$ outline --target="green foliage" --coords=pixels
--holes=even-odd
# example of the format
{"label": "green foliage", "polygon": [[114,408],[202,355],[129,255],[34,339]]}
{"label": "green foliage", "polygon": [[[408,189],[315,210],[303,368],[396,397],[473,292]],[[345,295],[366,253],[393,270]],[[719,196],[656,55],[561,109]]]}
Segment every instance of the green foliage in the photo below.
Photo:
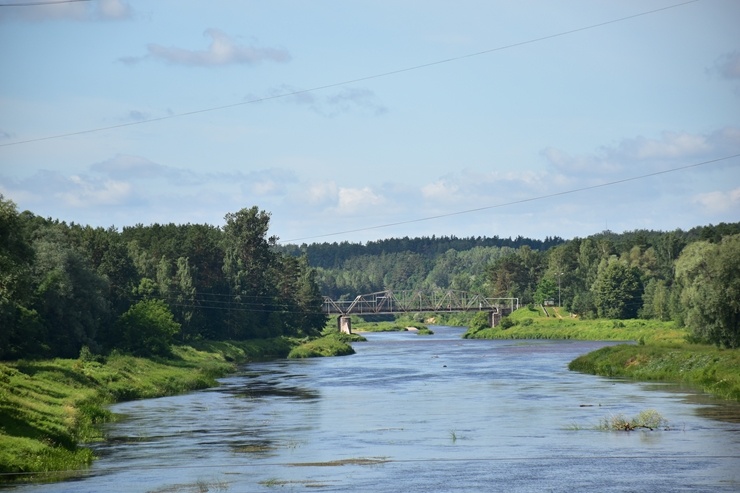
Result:
{"label": "green foliage", "polygon": [[468,324],[469,330],[471,332],[476,332],[490,327],[490,323],[489,318],[487,312],[480,311],[475,313],[475,314]]}
{"label": "green foliage", "polygon": [[656,380],[681,382],[700,387],[705,391],[726,399],[740,400],[740,353],[736,350],[718,350],[708,346],[686,345],[670,345],[647,343],[643,345],[621,345],[606,347],[575,359],[569,366],[570,370],[613,377],[624,377],[640,380]]}
{"label": "green foliage", "polygon": [[306,358],[351,355],[355,352],[351,345],[343,341],[344,337],[338,334],[332,334],[308,341],[295,348],[289,353],[288,358]]}
{"label": "green foliage", "polygon": [[552,278],[545,277],[538,283],[534,297],[534,302],[538,304],[542,304],[549,300],[557,300],[558,289],[557,284]]}
{"label": "green foliage", "polygon": [[685,330],[676,328],[673,322],[650,321],[634,319],[630,320],[584,319],[571,317],[569,313],[559,310],[555,313],[563,318],[542,316],[534,318],[529,310],[524,308],[516,311],[507,317],[512,325],[506,329],[499,327],[474,330],[470,328],[462,337],[485,339],[565,339],[627,341],[637,341],[641,339],[647,344],[669,344],[678,345],[684,342],[687,334]]}
{"label": "green foliage", "polygon": [[740,347],[740,235],[726,236],[719,243],[696,242],[687,246],[676,264],[676,277],[681,290],[680,299],[685,307],[684,321],[691,329],[695,337],[723,347],[734,348]]}
{"label": "green foliage", "polygon": [[608,263],[599,273],[593,287],[594,299],[597,310],[598,316],[602,318],[635,318],[640,305],[641,292],[639,276],[635,268],[631,268],[619,261],[614,261]]}
{"label": "green foliage", "polygon": [[138,302],[119,318],[115,325],[115,332],[117,336],[116,347],[138,356],[165,356],[170,354],[170,346],[180,329],[180,324],[175,321],[172,313],[163,301],[156,299],[151,299]]}
{"label": "green foliage", "polygon": [[20,473],[76,470],[88,465],[94,459],[91,450],[78,445],[102,439],[100,424],[116,419],[106,408],[107,404],[125,399],[148,398],[174,394],[217,385],[216,379],[235,369],[232,362],[240,362],[272,354],[286,356],[293,343],[284,339],[267,341],[229,342],[214,343],[202,350],[184,346],[173,348],[173,359],[151,360],[114,353],[106,358],[100,358],[83,349],[79,359],[62,359],[0,363],[0,421],[0,473]]}
{"label": "green foliage", "polygon": [[609,431],[633,431],[639,429],[657,430],[668,428],[668,420],[663,417],[660,413],[653,409],[642,410],[637,416],[630,419],[621,414],[612,415],[601,420],[598,429]]}

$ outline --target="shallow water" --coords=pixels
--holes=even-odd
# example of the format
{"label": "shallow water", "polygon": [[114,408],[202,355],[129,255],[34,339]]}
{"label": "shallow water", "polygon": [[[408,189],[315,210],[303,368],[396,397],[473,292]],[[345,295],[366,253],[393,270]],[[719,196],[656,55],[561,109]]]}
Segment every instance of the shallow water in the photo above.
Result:
{"label": "shallow water", "polygon": [[[533,491],[707,491],[740,491],[740,406],[672,385],[625,382],[569,372],[566,364],[577,356],[608,343],[575,341],[462,341],[460,328],[434,327],[435,336],[399,333],[367,334],[368,343],[354,343],[357,354],[347,357],[265,362],[245,366],[240,373],[223,379],[221,387],[179,396],[122,403],[112,408],[126,418],[105,428],[108,440],[94,447],[100,459],[80,478],[62,483],[16,486],[14,492],[98,492],[307,491],[410,492]],[[646,409],[657,409],[669,422],[669,430],[622,432],[596,431],[600,420],[616,413],[631,417]]]}

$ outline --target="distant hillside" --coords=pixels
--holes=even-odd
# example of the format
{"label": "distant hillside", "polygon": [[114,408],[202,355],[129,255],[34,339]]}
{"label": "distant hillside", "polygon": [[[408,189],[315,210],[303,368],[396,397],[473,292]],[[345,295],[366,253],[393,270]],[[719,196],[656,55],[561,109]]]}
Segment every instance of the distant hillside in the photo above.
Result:
{"label": "distant hillside", "polygon": [[404,238],[393,238],[367,242],[366,244],[345,242],[319,243],[296,245],[286,245],[278,247],[283,253],[299,256],[306,254],[310,266],[330,269],[341,267],[346,261],[355,257],[366,256],[376,256],[399,253],[412,253],[421,255],[428,259],[433,259],[449,250],[461,252],[467,251],[477,247],[505,247],[517,249],[525,245],[535,250],[545,251],[566,241],[559,237],[547,237],[543,240],[526,238],[519,236],[515,238],[485,237],[476,237],[458,238],[454,236],[442,236],[438,237],[434,235],[430,237]]}

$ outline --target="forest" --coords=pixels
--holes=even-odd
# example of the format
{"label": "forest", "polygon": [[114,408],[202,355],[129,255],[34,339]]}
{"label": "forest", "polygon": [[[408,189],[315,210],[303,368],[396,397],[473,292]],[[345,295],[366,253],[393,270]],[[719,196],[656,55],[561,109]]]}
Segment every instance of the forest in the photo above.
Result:
{"label": "forest", "polygon": [[280,251],[308,258],[314,268],[321,293],[336,299],[352,299],[358,295],[390,289],[401,290],[462,290],[497,298],[519,298],[522,304],[557,304],[582,318],[632,319],[639,318],[673,321],[680,327],[689,327],[696,342],[706,342],[725,347],[740,347],[740,223],[721,224],[667,232],[643,230],[620,233],[604,231],[585,238],[547,238],[543,241],[526,239],[432,237],[383,240],[366,244],[332,243],[279,247]]}
{"label": "forest", "polygon": [[641,230],[619,234],[606,231],[585,238],[561,239],[423,237],[380,240],[364,244],[344,242],[279,246],[277,237],[268,236],[270,214],[254,207],[227,214],[223,226],[196,224],[97,228],[63,222],[18,211],[14,202],[0,198],[0,359],[76,357],[83,351],[98,355],[116,351],[143,356],[166,355],[170,344],[206,340],[241,340],[273,337],[318,335],[328,320],[321,310],[323,296],[348,299],[360,294],[390,289],[453,289],[479,293],[491,297],[516,297],[524,304],[555,303],[584,318],[648,318],[673,321],[690,329],[696,340],[727,347],[740,347],[740,223],[711,225],[667,232]]}
{"label": "forest", "polygon": [[82,350],[95,354],[105,354],[115,350],[141,356],[166,355],[172,342],[187,343],[198,339],[219,340],[240,340],[271,337],[317,335],[327,322],[321,311],[322,298],[315,280],[315,271],[308,266],[306,259],[281,254],[274,249],[275,239],[267,236],[270,215],[256,207],[227,214],[223,227],[204,225],[139,225],[117,229],[95,228],[45,219],[28,212],[19,213],[14,203],[0,198],[0,360],[39,357],[77,357]]}

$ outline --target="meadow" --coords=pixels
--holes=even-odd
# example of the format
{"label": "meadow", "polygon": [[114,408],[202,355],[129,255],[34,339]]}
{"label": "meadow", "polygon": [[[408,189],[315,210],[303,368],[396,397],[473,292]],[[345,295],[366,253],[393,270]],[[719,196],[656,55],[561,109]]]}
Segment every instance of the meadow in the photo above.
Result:
{"label": "meadow", "polygon": [[681,383],[694,387],[720,398],[740,401],[740,349],[723,349],[710,345],[692,342],[689,331],[676,327],[674,322],[635,319],[627,320],[582,320],[558,309],[550,309],[550,316],[546,317],[541,310],[524,307],[512,313],[505,322],[494,328],[470,328],[463,337],[481,339],[564,339],[622,341],[626,343],[600,349],[580,357],[570,363],[569,368],[574,371],[613,377],[620,377],[643,381],[661,381]]}

